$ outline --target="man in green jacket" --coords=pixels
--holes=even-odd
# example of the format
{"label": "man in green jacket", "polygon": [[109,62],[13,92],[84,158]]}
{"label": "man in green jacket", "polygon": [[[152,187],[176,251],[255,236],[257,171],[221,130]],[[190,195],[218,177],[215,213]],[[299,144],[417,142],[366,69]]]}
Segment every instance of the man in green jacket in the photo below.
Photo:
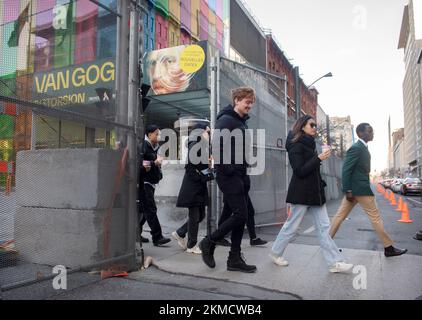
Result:
{"label": "man in green jacket", "polygon": [[371,168],[371,156],[368,149],[368,142],[373,141],[374,135],[373,128],[367,123],[363,123],[358,126],[356,130],[359,140],[347,152],[342,171],[343,191],[346,195],[341,205],[333,219],[330,231],[330,234],[333,239],[341,224],[347,217],[354,207],[358,203],[367,214],[374,228],[385,248],[384,252],[386,257],[399,256],[407,252],[407,249],[398,249],[393,246],[393,242],[385,231],[378,207],[376,203],[374,194],[371,189],[369,175]]}

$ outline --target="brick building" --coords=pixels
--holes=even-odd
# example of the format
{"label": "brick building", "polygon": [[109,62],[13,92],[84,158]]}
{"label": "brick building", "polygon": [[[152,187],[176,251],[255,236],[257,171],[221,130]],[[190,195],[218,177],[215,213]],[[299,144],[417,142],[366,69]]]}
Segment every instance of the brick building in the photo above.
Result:
{"label": "brick building", "polygon": [[[294,118],[296,113],[295,90],[295,69],[286,56],[271,33],[266,35],[267,45],[267,71],[279,75],[287,75],[288,106],[288,116]],[[309,114],[317,118],[318,98],[318,91],[314,88],[308,88],[300,77],[299,81],[300,89],[299,87],[300,96],[301,114]],[[272,92],[278,97],[278,90],[282,89],[281,80],[280,83],[273,82],[272,87]]]}

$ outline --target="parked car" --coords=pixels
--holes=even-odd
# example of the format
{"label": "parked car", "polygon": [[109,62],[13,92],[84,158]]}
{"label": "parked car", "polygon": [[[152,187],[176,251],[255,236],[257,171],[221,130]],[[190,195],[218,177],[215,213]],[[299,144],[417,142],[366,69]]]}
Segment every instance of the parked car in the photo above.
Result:
{"label": "parked car", "polygon": [[404,184],[405,179],[395,179],[391,185],[390,188],[394,193],[401,193],[403,182]]}
{"label": "parked car", "polygon": [[405,195],[410,194],[422,194],[422,180],[418,178],[406,178],[403,183],[401,189],[401,194]]}
{"label": "parked car", "polygon": [[387,179],[383,181],[382,184],[385,189],[390,189],[391,184],[393,181],[393,179]]}

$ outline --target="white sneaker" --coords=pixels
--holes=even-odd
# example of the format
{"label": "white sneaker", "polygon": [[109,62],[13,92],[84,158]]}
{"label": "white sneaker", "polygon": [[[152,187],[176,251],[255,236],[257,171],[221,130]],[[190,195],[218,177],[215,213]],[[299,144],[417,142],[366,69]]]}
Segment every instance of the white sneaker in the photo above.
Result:
{"label": "white sneaker", "polygon": [[190,249],[187,249],[186,252],[190,254],[192,254],[201,255],[202,253],[201,249],[200,249],[197,244],[196,246]]}
{"label": "white sneaker", "polygon": [[276,265],[281,266],[288,266],[289,264],[287,260],[286,261],[283,257],[279,257],[272,255],[274,254],[269,254],[269,256]]}
{"label": "white sneaker", "polygon": [[172,237],[177,241],[179,246],[184,250],[188,249],[187,248],[187,238],[184,238],[180,237],[176,231],[175,230],[172,234]]}
{"label": "white sneaker", "polygon": [[353,266],[353,264],[349,264],[344,262],[337,262],[329,268],[329,271],[332,273],[337,273],[346,272],[350,270]]}

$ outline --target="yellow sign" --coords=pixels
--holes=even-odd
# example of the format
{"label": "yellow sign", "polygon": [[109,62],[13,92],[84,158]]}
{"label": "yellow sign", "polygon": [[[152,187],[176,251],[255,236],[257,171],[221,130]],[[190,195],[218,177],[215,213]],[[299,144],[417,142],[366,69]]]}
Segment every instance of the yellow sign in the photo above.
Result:
{"label": "yellow sign", "polygon": [[180,68],[186,73],[194,73],[201,69],[205,62],[205,53],[203,49],[198,45],[190,45],[185,48],[182,52],[180,58]]}

